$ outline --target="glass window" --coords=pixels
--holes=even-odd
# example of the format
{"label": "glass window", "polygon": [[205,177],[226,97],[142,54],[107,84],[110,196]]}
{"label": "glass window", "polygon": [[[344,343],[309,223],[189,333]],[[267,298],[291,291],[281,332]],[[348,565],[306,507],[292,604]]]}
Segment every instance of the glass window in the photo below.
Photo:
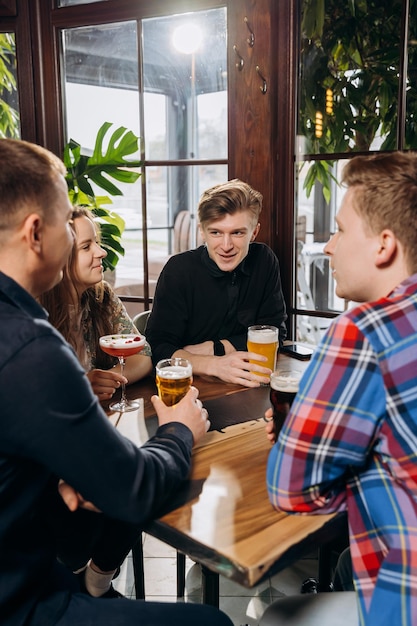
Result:
{"label": "glass window", "polygon": [[145,136],[146,158],[151,159],[147,134],[149,124],[156,124],[167,133],[165,140],[167,151],[166,156],[171,159],[227,158],[227,101],[226,10],[223,8],[143,20],[144,93],[162,93],[167,97],[165,109],[145,110]]}
{"label": "glass window", "polygon": [[403,0],[341,3],[337,0],[312,1],[301,0],[301,36],[295,184],[295,275],[293,300],[296,313],[296,331],[298,339],[315,343],[319,340],[330,319],[352,304],[335,296],[335,287],[323,247],[334,231],[335,215],[342,201],[344,190],[339,184],[346,159],[355,153],[369,154],[376,151],[401,149],[417,146],[416,122],[417,99],[414,69],[417,63],[415,40],[416,23],[410,14],[408,57],[408,77],[403,71],[407,66],[406,60],[402,58]]}
{"label": "glass window", "polygon": [[0,137],[20,138],[19,98],[18,97],[16,73],[16,55],[15,38],[14,33],[0,33]]}
{"label": "glass window", "polygon": [[397,135],[401,37],[402,0],[378,0],[374,2],[350,2],[342,3],[338,0],[326,0],[322,2],[302,0],[301,40],[300,97],[298,132],[304,143],[303,150],[305,154],[313,154],[392,149],[396,149]]}
{"label": "glass window", "polygon": [[[339,185],[345,161],[315,161],[313,165],[319,172],[321,168],[331,176],[331,192],[326,202],[321,183],[317,180],[310,194],[306,188],[313,164],[305,161],[299,162],[296,169],[297,217],[295,231],[296,284],[296,308],[300,311],[305,310],[338,314],[347,308],[348,303],[336,296],[334,280],[329,269],[329,261],[324,251],[325,244],[334,232],[336,212],[342,201],[345,189]],[[298,314],[297,321],[298,339],[314,343],[320,339],[321,331],[328,327],[328,319]],[[319,173],[313,174],[319,178]]]}
{"label": "glass window", "polygon": [[[198,245],[196,210],[200,195],[207,188],[227,179],[227,127],[226,10],[222,8],[164,17],[68,29],[62,31],[64,67],[64,97],[67,126],[67,139],[73,139],[82,145],[84,151],[92,151],[97,132],[104,122],[111,122],[114,128],[124,126],[139,136],[144,161],[141,173],[146,183],[142,186],[143,180],[122,187],[123,196],[112,198],[114,208],[123,218],[126,224],[122,239],[125,254],[117,264],[115,285],[119,294],[144,296],[144,282],[149,278],[151,297],[158,273],[170,255],[179,250],[176,244],[176,226],[179,214],[186,212],[189,236],[181,239],[189,249]],[[186,47],[192,40],[194,45]]]}

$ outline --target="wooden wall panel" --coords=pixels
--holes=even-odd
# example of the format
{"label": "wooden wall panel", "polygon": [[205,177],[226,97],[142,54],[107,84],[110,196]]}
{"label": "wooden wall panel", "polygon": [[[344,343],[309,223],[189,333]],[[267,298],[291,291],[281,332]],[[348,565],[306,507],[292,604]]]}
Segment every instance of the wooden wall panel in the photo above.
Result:
{"label": "wooden wall panel", "polygon": [[[228,15],[229,29],[228,39],[230,108],[229,125],[229,154],[230,162],[229,177],[237,177],[247,182],[263,194],[264,200],[261,229],[258,239],[272,245],[272,216],[274,208],[274,193],[273,186],[276,148],[275,123],[276,80],[273,76],[274,61],[271,39],[271,6],[274,0],[244,0],[229,3]],[[253,32],[253,45],[248,44]]]}
{"label": "wooden wall panel", "polygon": [[15,16],[17,15],[17,9],[16,0],[0,0],[0,17],[4,17]]}

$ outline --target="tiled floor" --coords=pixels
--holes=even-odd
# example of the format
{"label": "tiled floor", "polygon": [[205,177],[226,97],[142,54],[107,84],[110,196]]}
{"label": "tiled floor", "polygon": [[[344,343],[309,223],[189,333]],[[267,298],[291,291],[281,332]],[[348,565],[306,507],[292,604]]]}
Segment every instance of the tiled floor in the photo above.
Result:
{"label": "tiled floor", "polygon": [[[299,592],[302,581],[309,576],[317,576],[317,559],[312,558],[302,560],[253,589],[247,589],[220,576],[220,607],[231,619],[235,626],[247,625],[252,626],[257,626],[260,617],[267,606],[275,599],[284,595],[290,595]],[[144,535],[145,585],[146,599],[156,601],[177,601],[176,594],[176,550],[148,535]],[[200,566],[187,558],[186,565],[186,583],[185,598],[178,601],[195,602],[201,602],[202,595]],[[131,557],[127,558],[123,566],[120,575],[114,582],[114,586],[126,596],[134,598],[134,584]]]}

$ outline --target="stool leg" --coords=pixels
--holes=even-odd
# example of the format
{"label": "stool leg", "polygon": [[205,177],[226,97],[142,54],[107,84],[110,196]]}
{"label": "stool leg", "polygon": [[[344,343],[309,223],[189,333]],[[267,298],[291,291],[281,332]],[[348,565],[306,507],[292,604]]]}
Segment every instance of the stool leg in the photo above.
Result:
{"label": "stool leg", "polygon": [[132,558],[134,578],[135,589],[136,599],[145,599],[145,589],[144,572],[143,541],[142,535],[141,533],[138,539],[132,548]]}
{"label": "stool leg", "polygon": [[177,561],[176,565],[177,571],[177,598],[183,597],[185,592],[185,571],[186,559],[185,554],[181,553],[182,552],[177,552]]}

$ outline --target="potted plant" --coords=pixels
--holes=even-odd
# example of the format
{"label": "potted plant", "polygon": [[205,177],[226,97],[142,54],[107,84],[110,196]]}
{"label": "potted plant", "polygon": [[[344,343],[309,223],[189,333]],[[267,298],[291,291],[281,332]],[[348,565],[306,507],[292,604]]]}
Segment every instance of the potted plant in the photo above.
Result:
{"label": "potted plant", "polygon": [[124,254],[124,249],[121,243],[121,238],[125,225],[124,220],[107,205],[112,205],[112,201],[107,195],[101,196],[96,195],[92,187],[92,183],[112,196],[120,196],[124,194],[110,179],[125,183],[135,183],[140,176],[140,172],[132,170],[143,165],[141,160],[127,158],[138,152],[139,138],[132,132],[123,127],[116,128],[108,140],[107,147],[103,146],[104,140],[112,124],[106,121],[98,131],[93,152],[90,156],[82,152],[81,144],[71,139],[64,147],[63,161],[67,169],[66,179],[71,203],[75,206],[83,206],[91,210],[100,223],[102,244],[108,255],[103,261],[104,268],[108,270],[114,270],[120,256]]}

